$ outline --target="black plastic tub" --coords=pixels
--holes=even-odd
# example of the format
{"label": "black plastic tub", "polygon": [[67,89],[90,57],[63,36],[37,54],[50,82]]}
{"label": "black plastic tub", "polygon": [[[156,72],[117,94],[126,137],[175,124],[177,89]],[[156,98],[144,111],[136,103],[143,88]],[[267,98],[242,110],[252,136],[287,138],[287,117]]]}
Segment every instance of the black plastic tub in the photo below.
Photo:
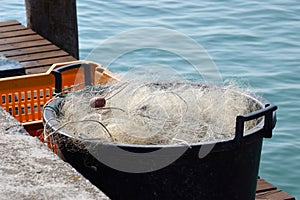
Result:
{"label": "black plastic tub", "polygon": [[[276,119],[275,110],[278,108],[274,105],[266,104],[266,100],[250,96],[249,97],[258,103],[261,109],[247,115],[237,116],[235,137],[224,141],[220,141],[213,143],[200,143],[192,144],[188,147],[185,145],[132,145],[100,144],[93,141],[76,139],[64,129],[60,129],[58,124],[52,118],[57,118],[56,113],[49,109],[45,109],[44,114],[44,121],[48,131],[55,134],[51,134],[51,141],[57,144],[59,151],[58,155],[68,162],[108,196],[112,199],[183,199],[221,200],[223,199],[238,200],[254,200],[255,196],[263,137],[268,138],[272,137],[272,131],[276,123]],[[244,133],[244,122],[259,118],[260,116],[264,119],[254,128]],[[57,109],[64,98],[57,98],[50,101],[48,105]],[[176,157],[178,155],[182,155],[179,158],[164,167],[157,166],[165,161]],[[130,169],[140,169],[134,172]],[[144,170],[144,167],[151,170]],[[161,153],[152,153],[159,151]]]}

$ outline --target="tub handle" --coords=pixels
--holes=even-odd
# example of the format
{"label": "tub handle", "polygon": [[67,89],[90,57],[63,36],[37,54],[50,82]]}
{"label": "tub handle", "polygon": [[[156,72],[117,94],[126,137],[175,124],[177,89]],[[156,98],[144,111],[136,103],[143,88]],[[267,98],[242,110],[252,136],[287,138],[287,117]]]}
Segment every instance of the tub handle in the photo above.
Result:
{"label": "tub handle", "polygon": [[271,138],[272,136],[272,130],[275,126],[276,122],[276,113],[273,111],[277,110],[278,107],[274,105],[268,104],[266,104],[264,109],[261,109],[257,111],[244,115],[240,115],[236,117],[236,125],[235,136],[234,140],[236,141],[240,141],[243,137],[244,131],[244,122],[247,121],[253,120],[258,118],[264,116],[264,125],[263,127],[264,133],[263,137],[267,138]]}
{"label": "tub handle", "polygon": [[85,85],[92,85],[91,71],[90,67],[91,66],[87,63],[80,62],[82,63],[77,63],[71,64],[64,66],[58,68],[53,70],[52,73],[55,77],[55,93],[60,94],[62,91],[62,75],[61,73],[68,70],[78,68],[80,68],[82,65],[84,69],[84,73]]}

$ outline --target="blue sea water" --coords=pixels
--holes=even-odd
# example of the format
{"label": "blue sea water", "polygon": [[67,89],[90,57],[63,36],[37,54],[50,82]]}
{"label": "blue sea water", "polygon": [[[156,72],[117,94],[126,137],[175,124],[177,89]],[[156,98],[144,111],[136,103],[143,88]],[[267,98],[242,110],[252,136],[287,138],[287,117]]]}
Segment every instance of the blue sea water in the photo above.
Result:
{"label": "blue sea water", "polygon": [[[262,2],[255,0],[244,1],[238,0],[188,1],[166,0],[158,0],[154,1],[146,0],[141,1],[127,0],[122,1],[80,0],[77,4],[80,41],[80,59],[86,58],[92,50],[108,38],[120,33],[134,28],[149,27],[163,27],[178,31],[192,38],[205,48],[218,68],[224,80],[234,80],[245,85],[250,85],[252,91],[261,95],[279,107],[277,114],[277,124],[272,138],[264,140],[260,171],[260,176],[299,199],[300,197],[300,68],[300,0],[267,0]],[[0,13],[0,21],[16,19],[26,25],[24,1],[15,0],[6,1],[1,0]],[[140,52],[134,52],[129,59],[120,59],[116,66],[112,66],[112,70],[117,73],[122,73],[128,69],[124,66],[137,65],[144,63],[152,63]],[[154,60],[159,64],[174,63],[187,76],[191,79],[195,79],[197,75],[184,64],[177,60],[168,60],[168,55],[163,58]],[[151,59],[159,57],[160,52],[150,51]]]}

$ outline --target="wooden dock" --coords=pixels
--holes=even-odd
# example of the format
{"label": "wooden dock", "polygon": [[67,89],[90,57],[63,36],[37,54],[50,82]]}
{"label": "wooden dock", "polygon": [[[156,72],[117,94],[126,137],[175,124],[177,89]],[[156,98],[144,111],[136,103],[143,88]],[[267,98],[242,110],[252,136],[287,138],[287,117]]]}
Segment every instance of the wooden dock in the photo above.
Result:
{"label": "wooden dock", "polygon": [[[26,74],[35,74],[39,73],[46,72],[52,64],[60,62],[75,61],[76,59],[47,40],[30,29],[25,27],[17,21],[8,21],[6,22],[0,22],[0,54],[4,55],[6,58],[19,61],[22,65]],[[277,188],[263,179],[258,179],[258,182],[256,192],[256,200],[291,200],[295,199],[295,198],[281,190]]]}
{"label": "wooden dock", "polygon": [[0,54],[4,55],[8,59],[15,60],[20,62],[24,68],[25,74],[34,74],[39,73],[46,72],[53,63],[65,62],[70,61],[75,61],[76,59],[47,40],[30,29],[21,24],[17,21],[13,20],[13,21],[0,22]]}
{"label": "wooden dock", "polygon": [[295,200],[295,198],[294,197],[279,189],[265,180],[260,178],[259,178],[257,183],[256,194],[256,200]]}

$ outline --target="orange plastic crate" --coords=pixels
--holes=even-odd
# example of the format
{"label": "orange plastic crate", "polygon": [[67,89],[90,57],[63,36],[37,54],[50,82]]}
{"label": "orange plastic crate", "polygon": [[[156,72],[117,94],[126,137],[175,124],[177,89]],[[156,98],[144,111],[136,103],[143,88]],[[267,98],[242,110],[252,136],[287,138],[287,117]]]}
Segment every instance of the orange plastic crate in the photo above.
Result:
{"label": "orange plastic crate", "polygon": [[[18,76],[5,78],[0,79],[0,102],[2,107],[19,121],[20,121],[29,133],[33,135],[37,135],[36,130],[42,127],[42,110],[44,105],[52,98],[53,98],[55,85],[55,76],[51,73],[53,70],[67,65],[79,63],[87,63],[90,65],[92,82],[94,84],[105,84],[114,80],[118,80],[117,76],[107,70],[100,65],[96,63],[88,61],[76,61],[72,62],[53,64],[47,72],[38,74]],[[62,84],[63,88],[69,88],[74,85],[84,82],[84,73],[82,68],[71,69],[61,73],[62,75]],[[80,86],[84,88],[84,85]]]}

